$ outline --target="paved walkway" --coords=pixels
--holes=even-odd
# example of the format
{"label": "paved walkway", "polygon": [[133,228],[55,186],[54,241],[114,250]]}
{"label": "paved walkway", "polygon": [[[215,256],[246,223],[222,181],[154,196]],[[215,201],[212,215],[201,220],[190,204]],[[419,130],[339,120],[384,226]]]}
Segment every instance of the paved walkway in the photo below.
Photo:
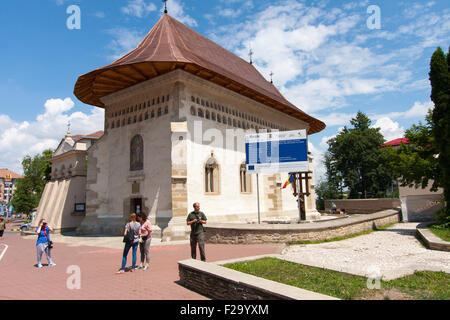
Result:
{"label": "paved walkway", "polygon": [[286,248],[280,257],[287,260],[307,265],[315,266],[363,276],[375,277],[380,276],[385,280],[395,279],[412,273],[416,270],[445,271],[450,274],[450,252],[431,250],[424,247],[415,237],[417,223],[399,223],[387,229],[340,241],[319,244],[297,245]]}
{"label": "paved walkway", "polygon": [[[5,244],[9,247],[0,262],[0,299],[43,299],[47,300],[58,299],[95,299],[102,300],[117,299],[121,300],[134,299],[163,300],[203,300],[208,298],[187,289],[178,283],[178,261],[190,258],[190,249],[188,243],[170,244],[154,242],[151,248],[151,258],[150,269],[146,271],[138,270],[119,275],[114,274],[120,267],[123,246],[121,237],[98,238],[89,243],[87,237],[77,244],[74,238],[66,238],[53,235],[55,247],[52,251],[52,256],[57,266],[51,267],[45,266],[47,260],[43,257],[44,268],[39,269],[35,267],[36,257],[35,236],[22,237],[16,233],[7,232],[0,243],[0,255],[5,248],[1,244]],[[216,261],[262,254],[277,253],[281,249],[281,245],[232,245],[206,244],[207,261]],[[68,267],[74,265],[79,266],[81,273],[81,290],[71,290],[67,288],[67,281],[73,275],[67,273]],[[131,254],[130,252],[127,266],[131,265]]]}

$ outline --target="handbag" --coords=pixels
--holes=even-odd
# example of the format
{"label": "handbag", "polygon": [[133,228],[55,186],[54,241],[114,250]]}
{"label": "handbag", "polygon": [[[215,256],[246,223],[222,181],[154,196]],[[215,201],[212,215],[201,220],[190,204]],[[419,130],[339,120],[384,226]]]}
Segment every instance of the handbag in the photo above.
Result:
{"label": "handbag", "polygon": [[53,242],[49,240],[49,236],[48,238],[47,233],[45,229],[44,232],[44,233],[48,241],[48,248],[51,249],[53,248]]}
{"label": "handbag", "polygon": [[131,225],[129,225],[129,229],[128,229],[126,234],[123,239],[123,242],[126,243],[132,243],[134,240],[134,232],[131,231]]}

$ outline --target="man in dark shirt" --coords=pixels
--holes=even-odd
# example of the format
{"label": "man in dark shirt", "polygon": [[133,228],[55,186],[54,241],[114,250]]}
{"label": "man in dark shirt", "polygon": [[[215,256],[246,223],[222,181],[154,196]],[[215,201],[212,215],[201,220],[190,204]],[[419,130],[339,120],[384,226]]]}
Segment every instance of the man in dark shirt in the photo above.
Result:
{"label": "man in dark shirt", "polygon": [[203,224],[206,224],[207,219],[204,213],[200,211],[200,205],[197,201],[193,206],[195,211],[190,212],[187,218],[187,225],[191,225],[190,241],[191,251],[191,255],[192,259],[196,259],[196,248],[198,242],[201,258],[202,262],[206,260],[205,256],[204,241],[204,233]]}

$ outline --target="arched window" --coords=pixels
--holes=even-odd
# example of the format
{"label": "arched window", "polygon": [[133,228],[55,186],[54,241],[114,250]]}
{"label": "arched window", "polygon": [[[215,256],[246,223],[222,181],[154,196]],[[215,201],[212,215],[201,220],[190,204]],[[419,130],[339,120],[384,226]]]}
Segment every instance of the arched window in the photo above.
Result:
{"label": "arched window", "polygon": [[191,115],[195,116],[196,115],[196,111],[194,107],[192,105],[190,110],[191,114]]}
{"label": "arched window", "polygon": [[215,121],[216,120],[216,116],[215,112],[212,112],[211,115],[211,120]]}
{"label": "arched window", "polygon": [[148,120],[149,116],[148,117],[148,112],[146,112],[144,118],[144,120]]}
{"label": "arched window", "polygon": [[203,110],[200,108],[198,110],[198,116],[203,118],[204,116]]}
{"label": "arched window", "polygon": [[164,113],[164,114],[168,114],[168,106],[165,106]]}
{"label": "arched window", "polygon": [[[162,114],[162,112],[161,108],[158,108],[157,115],[159,118]],[[159,100],[159,98],[157,99]],[[157,102],[159,103],[159,101]]]}
{"label": "arched window", "polygon": [[125,126],[126,122],[125,117],[122,122],[122,126]]}
{"label": "arched window", "polygon": [[154,110],[151,110],[151,118],[154,118],[155,114]]}
{"label": "arched window", "polygon": [[210,119],[210,113],[207,109],[206,111],[205,116],[206,119]]}
{"label": "arched window", "polygon": [[112,122],[111,127],[111,129],[114,129],[114,122]]}
{"label": "arched window", "polygon": [[251,175],[247,173],[246,164],[245,162],[240,165],[240,189],[241,193],[250,193],[251,191]]}
{"label": "arched window", "polygon": [[139,117],[138,121],[141,122],[142,120],[142,114],[140,114]]}
{"label": "arched window", "polygon": [[117,120],[117,125],[115,126],[120,127],[120,120]]}
{"label": "arched window", "polygon": [[221,120],[221,115],[219,114],[217,114],[217,122],[219,122],[220,124]]}
{"label": "arched window", "polygon": [[139,135],[137,135],[132,138],[130,145],[130,171],[142,170],[143,168],[143,158],[144,146],[142,137]]}
{"label": "arched window", "polygon": [[213,156],[213,154],[207,161],[205,165],[205,192],[208,193],[218,193],[219,191],[219,167],[217,162]]}

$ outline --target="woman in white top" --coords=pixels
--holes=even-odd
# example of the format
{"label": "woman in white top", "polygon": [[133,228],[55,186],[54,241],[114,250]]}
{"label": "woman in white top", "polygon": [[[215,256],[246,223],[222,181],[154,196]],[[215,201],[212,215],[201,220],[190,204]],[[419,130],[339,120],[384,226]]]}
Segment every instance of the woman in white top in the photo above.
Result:
{"label": "woman in white top", "polygon": [[[143,213],[139,213],[137,216],[139,223],[140,221],[141,227],[139,233],[141,239],[139,244],[141,257],[141,262],[137,269],[148,270],[149,266],[150,258],[150,248],[151,238],[152,226],[146,215]],[[145,259],[145,267],[143,265]]]}

